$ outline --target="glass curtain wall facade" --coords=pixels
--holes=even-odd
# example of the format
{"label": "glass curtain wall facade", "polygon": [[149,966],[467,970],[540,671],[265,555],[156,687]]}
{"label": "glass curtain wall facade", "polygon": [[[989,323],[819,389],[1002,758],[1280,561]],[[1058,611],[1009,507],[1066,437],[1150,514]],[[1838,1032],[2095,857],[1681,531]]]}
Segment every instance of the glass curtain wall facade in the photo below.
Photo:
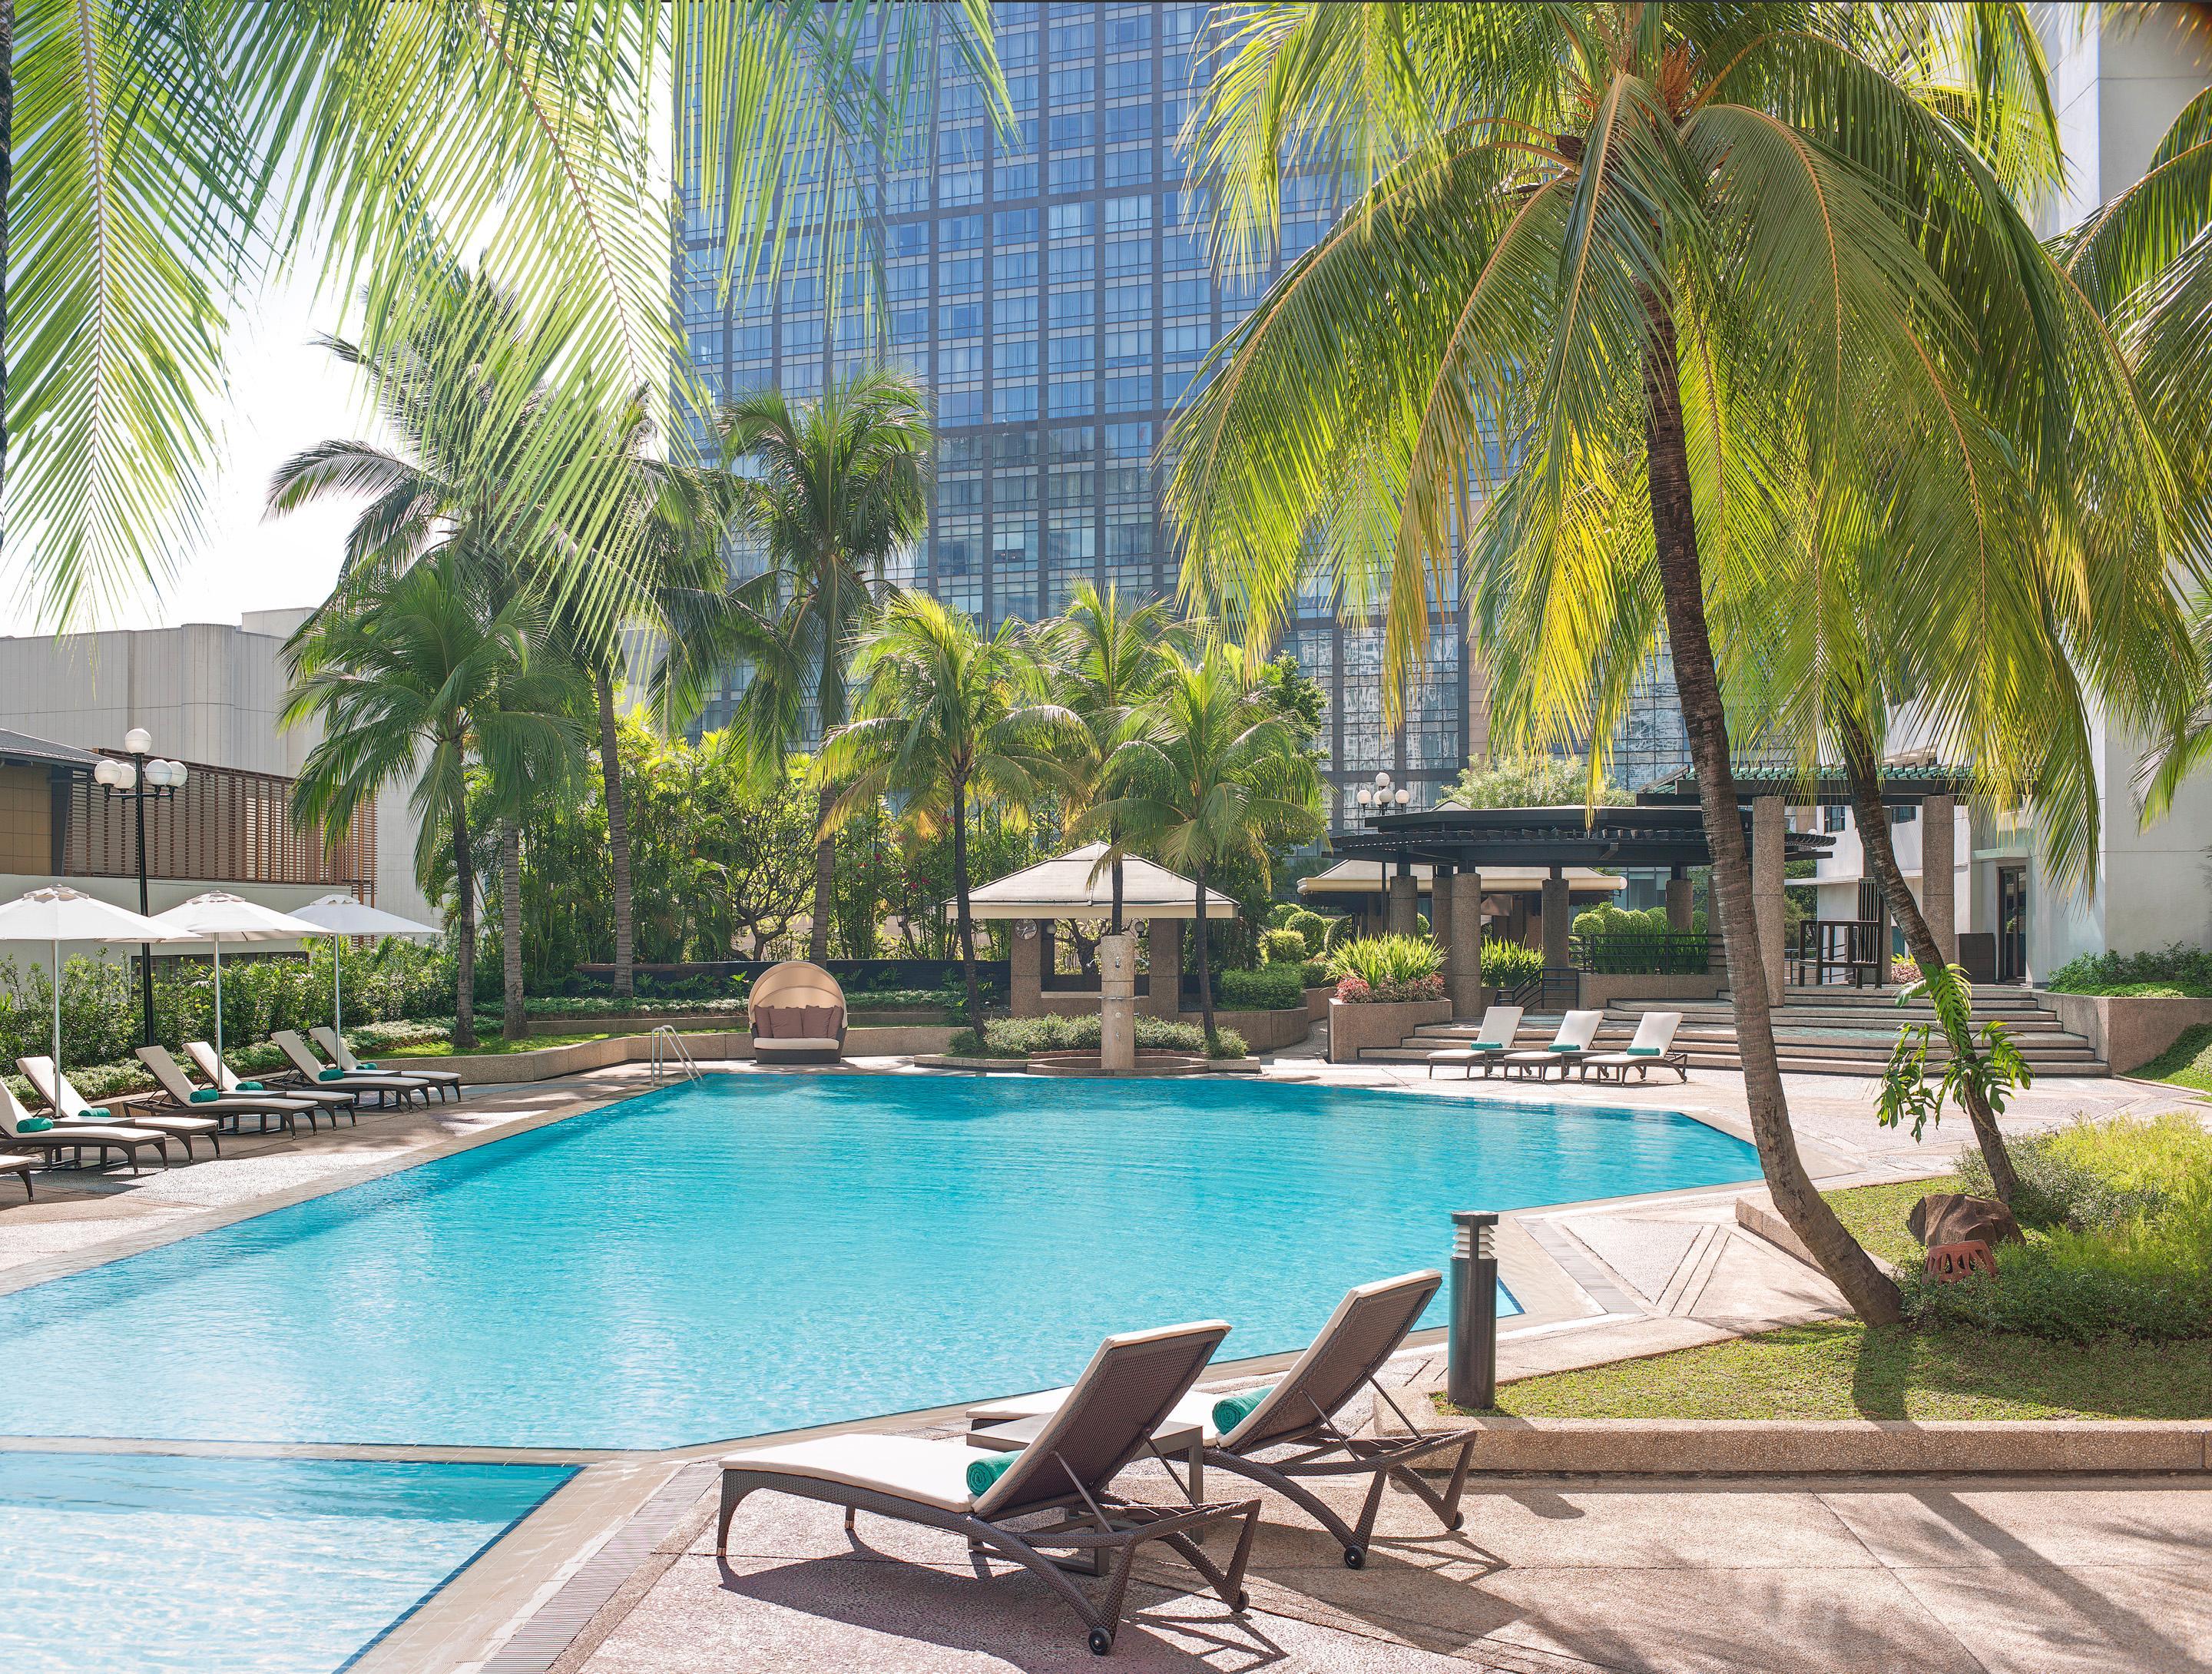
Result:
{"label": "glass curtain wall facade", "polygon": [[[1030,3],[994,7],[995,46],[1008,83],[1018,132],[997,133],[981,88],[945,51],[932,112],[880,172],[890,358],[917,372],[933,393],[939,425],[938,493],[927,540],[892,575],[974,615],[986,627],[1056,613],[1085,579],[1136,597],[1173,596],[1178,568],[1160,512],[1157,447],[1210,349],[1247,315],[1279,271],[1320,240],[1343,201],[1340,182],[1327,175],[1285,174],[1281,248],[1267,272],[1219,278],[1208,263],[1204,194],[1188,186],[1176,137],[1206,73],[1204,4]],[[1331,697],[1327,770],[1334,813],[1381,769],[1428,805],[1486,740],[1480,693],[1470,690],[1458,598],[1435,600],[1434,630],[1401,727],[1383,726],[1380,626],[1343,624],[1319,586],[1309,588],[1283,642]],[[806,397],[878,350],[877,324],[858,311],[828,319],[807,231],[789,234],[782,282],[717,300],[722,247],[694,210],[686,223],[678,296],[697,368],[718,397],[771,384]],[[709,728],[726,719],[741,676],[733,677],[703,718]]]}

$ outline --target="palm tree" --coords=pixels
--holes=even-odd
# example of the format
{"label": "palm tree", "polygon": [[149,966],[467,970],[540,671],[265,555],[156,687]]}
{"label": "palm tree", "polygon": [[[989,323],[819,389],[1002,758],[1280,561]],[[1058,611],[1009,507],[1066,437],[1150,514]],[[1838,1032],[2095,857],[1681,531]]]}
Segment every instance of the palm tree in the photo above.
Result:
{"label": "palm tree", "polygon": [[1039,700],[1040,676],[1012,620],[987,639],[971,619],[919,591],[898,590],[860,636],[850,673],[860,692],[854,716],[824,740],[820,770],[844,786],[828,812],[827,826],[836,828],[878,807],[885,797],[903,799],[912,824],[927,837],[949,830],[969,1025],[980,1038],[982,1028],[970,907],[968,837],[972,812],[989,805],[1015,830],[1024,828],[1036,805],[1066,784],[1066,757],[1085,741],[1082,721],[1069,709]]}
{"label": "palm tree", "polygon": [[[732,722],[765,779],[781,774],[784,755],[807,729],[806,709],[825,737],[848,719],[848,666],[858,628],[883,602],[885,564],[894,552],[920,539],[927,527],[932,436],[926,395],[905,373],[877,369],[858,371],[813,403],[792,404],[779,390],[763,389],[727,405],[716,422],[727,461],[744,460],[751,472],[737,484],[736,518],[765,548],[769,569],[747,597],[774,625],[775,653],[752,661],[752,673]],[[828,819],[838,788],[826,775],[819,788],[823,833],[818,843],[810,957],[818,964],[827,957],[834,891],[834,841]]]}
{"label": "palm tree", "polygon": [[[1129,609],[1114,585],[1103,594],[1087,580],[1076,585],[1064,615],[1041,627],[1041,645],[1048,676],[1063,704],[1081,718],[1089,735],[1089,752],[1075,764],[1064,815],[1073,829],[1098,795],[1104,764],[1123,737],[1138,705],[1150,697],[1164,669],[1163,650],[1174,620],[1164,601],[1153,600]],[[1111,862],[1111,933],[1122,930],[1124,871],[1119,830],[1109,830],[1107,836]]]}
{"label": "palm tree", "polygon": [[[1914,600],[2002,582],[2063,617],[2099,585],[2099,561],[2122,553],[2129,586],[2159,548],[2160,454],[2102,326],[2037,246],[2010,193],[2054,179],[2057,155],[2039,46],[2019,7],[1640,4],[1319,9],[1243,21],[1193,125],[1226,259],[1271,235],[1279,205],[1260,180],[1285,149],[1351,169],[1364,193],[1224,346],[1219,370],[1176,427],[1170,502],[1187,538],[1186,586],[1263,637],[1284,619],[1311,532],[1347,598],[1382,600],[1391,676],[1425,642],[1429,602],[1458,556],[1498,679],[1504,729],[1539,746],[1602,740],[1656,646],[1671,656],[1704,815],[1753,1134],[1777,1207],[1863,1317],[1895,1319],[1899,1294],[1814,1190],[1797,1149],[1777,1062],[1729,741],[1745,695],[1803,679],[1827,569],[1881,535],[1911,561]],[[1885,623],[1925,667],[1954,625],[1905,609]],[[2017,618],[1973,619],[1986,666],[2008,663]]]}
{"label": "palm tree", "polygon": [[1137,711],[1129,734],[1113,748],[1103,774],[1104,797],[1087,816],[1093,828],[1122,831],[1133,844],[1194,879],[1195,954],[1204,1032],[1210,1046],[1216,1035],[1206,910],[1208,879],[1223,863],[1246,857],[1267,866],[1270,846],[1303,842],[1319,835],[1326,822],[1318,775],[1292,729],[1257,696],[1242,651],[1218,642],[1195,654],[1170,643],[1156,690]]}
{"label": "palm tree", "polygon": [[[484,571],[450,548],[396,576],[379,572],[343,586],[294,635],[285,651],[293,684],[283,715],[287,725],[313,720],[322,732],[293,789],[293,817],[336,836],[346,829],[356,808],[388,785],[413,777],[410,807],[417,822],[414,869],[427,892],[450,856],[458,916],[455,1044],[473,1045],[477,888],[466,788],[472,764],[488,773],[509,829],[530,785],[559,766],[574,747],[573,676],[542,654],[543,617],[526,598],[497,598]],[[507,920],[512,957],[519,959],[519,909]],[[511,1035],[523,1026],[517,995],[507,1020]]]}
{"label": "palm tree", "polygon": [[32,599],[57,627],[155,585],[197,528],[216,453],[226,329],[258,283],[316,249],[324,294],[345,300],[365,281],[361,335],[373,346],[408,334],[418,277],[469,248],[539,317],[569,307],[581,324],[574,350],[600,385],[697,401],[683,366],[681,325],[666,307],[676,214],[724,236],[723,288],[786,269],[786,230],[811,212],[822,219],[809,260],[831,300],[870,301],[878,231],[865,188],[946,58],[968,65],[1008,120],[985,0],[949,7],[883,8],[858,0],[513,0],[491,7],[470,0],[214,0],[190,5],[15,0],[4,8],[7,122],[0,122],[0,253],[5,453],[11,527],[33,533],[21,569]]}

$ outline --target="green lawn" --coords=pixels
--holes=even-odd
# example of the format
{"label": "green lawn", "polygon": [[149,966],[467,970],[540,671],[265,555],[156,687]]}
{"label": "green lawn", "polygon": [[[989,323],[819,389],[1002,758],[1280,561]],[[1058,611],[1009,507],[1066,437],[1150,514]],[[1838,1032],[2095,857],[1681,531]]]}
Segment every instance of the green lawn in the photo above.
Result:
{"label": "green lawn", "polygon": [[[517,1041],[508,1041],[499,1034],[495,1022],[489,1030],[480,1033],[477,1045],[468,1050],[465,1056],[492,1056],[602,1040],[615,1035],[643,1034],[644,1030],[625,1030],[533,1035]],[[451,1040],[441,1039],[394,1047],[381,1047],[367,1052],[356,1047],[356,1056],[380,1062],[389,1060],[442,1057],[456,1055]],[[722,1032],[714,1030],[692,1030],[678,1032],[687,1037]]]}
{"label": "green lawn", "polygon": [[[1950,1325],[1869,1327],[1854,1320],[1789,1328],[1715,1345],[1518,1381],[1500,1387],[1498,1410],[1527,1417],[1814,1419],[2212,1418],[2212,1344],[2201,1340],[2152,1344],[2119,1336],[2079,1345]],[[1905,1228],[1905,1215],[1923,1195],[1948,1187],[1938,1179],[1853,1189],[1826,1194],[1843,1221],[1869,1250],[1900,1265],[1918,1263],[1921,1249]]]}
{"label": "green lawn", "polygon": [[2198,1091],[2212,1092],[2212,1025],[2199,1025],[2186,1030],[2164,1054],[2130,1073],[2137,1077],[2160,1080]]}

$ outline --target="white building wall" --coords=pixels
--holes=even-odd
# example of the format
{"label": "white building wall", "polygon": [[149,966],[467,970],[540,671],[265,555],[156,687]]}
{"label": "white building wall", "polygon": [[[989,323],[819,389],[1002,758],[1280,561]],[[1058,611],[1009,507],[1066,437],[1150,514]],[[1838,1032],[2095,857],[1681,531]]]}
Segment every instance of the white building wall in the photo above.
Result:
{"label": "white building wall", "polygon": [[[191,624],[173,628],[48,636],[0,637],[0,725],[35,736],[88,749],[119,747],[127,730],[142,726],[151,734],[156,755],[232,768],[295,776],[319,734],[313,722],[289,730],[280,721],[287,682],[281,654],[285,640],[308,612],[294,610],[252,612],[239,624]],[[411,785],[398,785],[377,797],[377,901],[385,910],[426,922],[439,922],[415,882],[412,861],[414,821],[406,804]],[[300,905],[322,892],[257,888],[252,892],[275,906]],[[135,908],[136,881],[127,892]]]}

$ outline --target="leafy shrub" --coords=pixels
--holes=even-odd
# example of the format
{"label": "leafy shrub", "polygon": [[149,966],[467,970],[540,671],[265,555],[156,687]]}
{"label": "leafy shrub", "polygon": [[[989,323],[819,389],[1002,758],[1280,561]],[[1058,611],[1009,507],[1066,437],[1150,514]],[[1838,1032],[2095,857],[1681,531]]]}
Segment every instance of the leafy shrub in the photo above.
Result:
{"label": "leafy shrub", "polygon": [[[979,1044],[973,1031],[962,1028],[953,1037],[948,1050],[952,1056],[1024,1059],[1034,1054],[1052,1051],[1097,1051],[1101,1044],[1101,1020],[1097,1014],[1068,1016],[1053,1014],[1037,1017],[987,1020],[982,1041]],[[1200,1026],[1140,1014],[1134,1019],[1136,1043],[1139,1050],[1200,1054],[1207,1050]],[[1246,1056],[1248,1044],[1237,1031],[1218,1029],[1211,1056],[1220,1060]]]}
{"label": "leafy shrub", "polygon": [[[2177,1114],[2150,1121],[2126,1118],[2079,1123],[2056,1134],[2017,1142],[2010,1148],[2022,1180],[2014,1215],[2033,1229],[2026,1244],[1998,1251],[1998,1274],[1944,1285],[1916,1275],[1908,1283],[1908,1299],[1917,1316],[2081,1342],[2115,1333],[2154,1340],[2212,1336],[2212,1135],[2187,1117]],[[1969,1190],[1987,1190],[1988,1178],[1978,1155],[1969,1154],[1960,1170]]]}
{"label": "leafy shrub", "polygon": [[1335,927],[1345,921],[1340,917],[1329,916],[1305,908],[1297,908],[1285,920],[1282,927],[1297,931],[1304,941],[1306,959],[1316,959],[1322,953]]}
{"label": "leafy shrub", "polygon": [[2051,991],[2090,995],[2107,995],[2132,992],[2147,984],[2185,997],[2212,997],[2212,950],[2174,943],[2161,950],[2129,954],[2110,953],[2082,955],[2063,965],[2046,983]]}
{"label": "leafy shrub", "polygon": [[1279,928],[1264,930],[1260,938],[1260,949],[1263,960],[1269,965],[1303,965],[1309,957],[1310,951],[1304,936],[1294,928]]}
{"label": "leafy shrub", "polygon": [[1343,943],[1332,953],[1327,968],[1338,984],[1338,998],[1353,1004],[1443,998],[1442,951],[1428,939],[1392,934],[1364,937]]}
{"label": "leafy shrub", "polygon": [[1540,977],[1544,963],[1540,950],[1497,938],[1486,938],[1482,945],[1481,978],[1483,984],[1504,990]]}
{"label": "leafy shrub", "polygon": [[1267,928],[1273,929],[1289,927],[1292,916],[1302,910],[1296,903],[1276,903],[1270,906],[1264,922]]}
{"label": "leafy shrub", "polygon": [[1218,1001],[1223,1006],[1237,1009],[1286,1009],[1304,1006],[1304,965],[1285,963],[1267,965],[1256,971],[1221,972],[1216,984]]}

